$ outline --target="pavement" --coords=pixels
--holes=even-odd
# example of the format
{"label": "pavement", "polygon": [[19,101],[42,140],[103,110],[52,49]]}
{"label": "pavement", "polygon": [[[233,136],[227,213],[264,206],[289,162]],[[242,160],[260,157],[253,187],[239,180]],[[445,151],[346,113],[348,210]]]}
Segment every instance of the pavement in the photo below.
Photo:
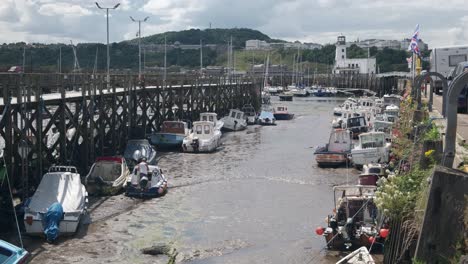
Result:
{"label": "pavement", "polygon": [[[464,143],[468,143],[468,114],[463,114],[459,113],[457,116],[457,136],[456,155],[453,167],[457,168],[460,163],[463,162],[464,158],[468,158],[468,148],[460,145]],[[431,118],[435,118],[435,121],[438,126],[443,126],[442,131],[442,135],[445,136],[446,119],[442,118],[442,96],[434,94],[433,101],[433,110],[430,114]],[[423,96],[423,100],[428,100],[428,99]]]}

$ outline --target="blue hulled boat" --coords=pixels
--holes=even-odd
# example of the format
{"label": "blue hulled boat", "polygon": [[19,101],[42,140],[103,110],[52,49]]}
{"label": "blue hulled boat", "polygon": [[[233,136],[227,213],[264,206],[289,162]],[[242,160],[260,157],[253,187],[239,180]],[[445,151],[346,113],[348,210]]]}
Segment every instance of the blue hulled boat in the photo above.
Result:
{"label": "blue hulled boat", "polygon": [[161,149],[180,148],[182,144],[183,139],[188,135],[189,131],[188,127],[186,122],[178,121],[163,121],[161,132],[155,133],[149,137],[150,143]]}

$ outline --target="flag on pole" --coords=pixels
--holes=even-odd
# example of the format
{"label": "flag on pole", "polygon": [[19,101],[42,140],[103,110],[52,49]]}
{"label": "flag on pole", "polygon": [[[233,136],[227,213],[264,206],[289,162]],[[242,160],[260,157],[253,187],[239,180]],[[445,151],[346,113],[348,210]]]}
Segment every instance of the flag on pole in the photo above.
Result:
{"label": "flag on pole", "polygon": [[419,23],[418,25],[417,23],[416,28],[412,37],[409,45],[408,50],[413,52],[415,54],[419,56],[420,56],[420,51],[418,46],[419,36]]}

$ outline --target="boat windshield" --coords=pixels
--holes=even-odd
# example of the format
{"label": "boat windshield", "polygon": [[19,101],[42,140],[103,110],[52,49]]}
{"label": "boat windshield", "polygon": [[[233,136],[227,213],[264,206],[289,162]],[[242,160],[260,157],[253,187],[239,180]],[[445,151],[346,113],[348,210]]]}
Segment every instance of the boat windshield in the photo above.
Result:
{"label": "boat windshield", "polygon": [[184,134],[185,132],[185,127],[184,123],[180,122],[163,122],[162,131],[164,133],[179,133]]}
{"label": "boat windshield", "polygon": [[363,126],[367,125],[365,123],[365,118],[360,116],[360,117],[353,118],[349,118],[347,121],[348,123],[348,127],[356,127]]}
{"label": "boat windshield", "polygon": [[375,134],[371,133],[373,134],[361,134],[360,137],[360,143],[363,149],[364,148],[370,148],[383,147],[384,145],[385,140],[385,136],[383,133]]}
{"label": "boat windshield", "polygon": [[277,107],[277,111],[285,111],[285,107]]}
{"label": "boat windshield", "polygon": [[379,168],[369,168],[369,173],[372,174],[379,174],[381,173],[381,169]]}
{"label": "boat windshield", "polygon": [[141,152],[141,156],[146,158],[150,158],[152,150],[152,149],[148,142],[145,142],[148,144],[144,144],[144,142],[138,141],[135,142],[129,141],[125,150],[124,155],[125,159],[133,160],[133,154],[138,150]]}
{"label": "boat windshield", "polygon": [[95,164],[95,165],[91,173],[90,174],[91,177],[100,177],[105,181],[113,181],[119,177],[122,173],[122,168],[121,163],[119,163],[115,161],[100,161]]}
{"label": "boat windshield", "polygon": [[6,263],[6,262],[13,254],[13,252],[6,249],[2,247],[0,247],[0,263]]}

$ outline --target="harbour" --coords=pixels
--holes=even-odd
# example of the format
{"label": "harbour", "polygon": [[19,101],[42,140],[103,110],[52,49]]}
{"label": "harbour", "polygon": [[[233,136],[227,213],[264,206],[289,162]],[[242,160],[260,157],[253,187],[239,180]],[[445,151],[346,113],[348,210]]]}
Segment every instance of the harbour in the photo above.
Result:
{"label": "harbour", "polygon": [[[313,148],[328,139],[332,110],[342,99],[302,98],[288,104],[289,110],[297,115],[292,121],[279,121],[277,126],[271,127],[249,126],[247,130],[223,135],[222,148],[214,153],[201,155],[169,152],[162,153],[158,163],[170,178],[170,192],[165,197],[140,202],[120,196],[105,198],[102,204],[91,206],[89,222],[80,229],[75,238],[60,238],[58,245],[43,245],[38,248],[36,257],[33,250],[32,263],[40,263],[47,260],[53,263],[86,261],[91,263],[114,262],[145,262],[166,263],[166,258],[143,255],[140,250],[153,244],[164,243],[176,248],[182,261],[190,263],[247,263],[265,261],[269,263],[306,263],[314,257],[313,263],[335,263],[340,254],[323,250],[323,240],[314,234],[315,224],[324,223],[324,217],[330,212],[333,205],[331,194],[332,186],[346,183],[347,176],[351,182],[357,181],[357,173],[353,168],[321,169],[313,164]],[[320,134],[312,133],[310,126],[316,126],[318,131],[325,131]],[[40,244],[40,240],[31,240],[31,244]],[[71,253],[75,255],[72,259],[67,256]],[[273,100],[272,105],[280,103]]]}

